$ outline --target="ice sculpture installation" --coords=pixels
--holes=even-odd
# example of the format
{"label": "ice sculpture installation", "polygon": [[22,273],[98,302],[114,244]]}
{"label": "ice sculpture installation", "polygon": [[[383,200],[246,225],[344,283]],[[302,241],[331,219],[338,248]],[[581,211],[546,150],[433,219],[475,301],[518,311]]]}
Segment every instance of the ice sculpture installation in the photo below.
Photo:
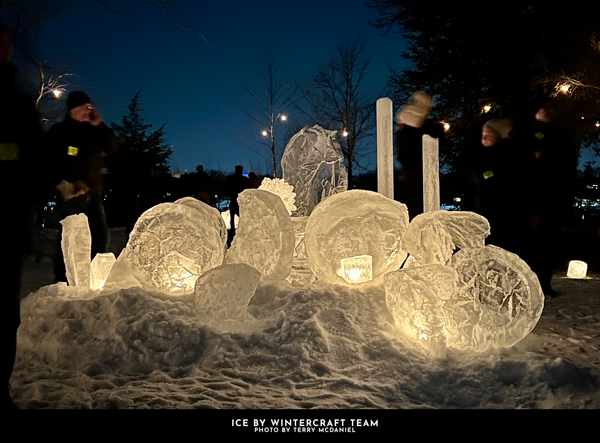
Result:
{"label": "ice sculpture installation", "polygon": [[91,242],[91,234],[87,216],[84,214],[76,214],[67,217],[60,221],[62,228],[61,246],[63,254],[66,271],[66,275],[69,286],[90,289],[90,283]]}
{"label": "ice sculpture installation", "polygon": [[400,250],[400,241],[408,226],[408,212],[405,204],[389,199],[378,193],[362,190],[351,190],[330,197],[318,205],[310,216],[306,227],[304,239],[309,267],[319,280],[334,283],[347,284],[342,268],[341,260],[364,255],[372,256],[372,278],[376,279],[385,273],[400,266],[407,254]]}
{"label": "ice sculpture installation", "polygon": [[250,265],[259,271],[265,279],[284,279],[290,274],[295,243],[294,229],[287,209],[279,196],[268,191],[257,189],[247,189],[238,195],[238,201],[240,208],[240,219],[239,226],[231,246],[226,255],[226,264],[243,263]]}
{"label": "ice sculpture installation", "polygon": [[544,307],[544,296],[537,276],[524,261],[514,254],[494,246],[487,246],[480,248],[461,250],[452,257],[449,264],[457,273],[459,279],[457,293],[445,303],[447,340],[448,347],[470,351],[484,351],[489,348],[511,347],[529,334],[538,322]]}
{"label": "ice sculpture installation", "polygon": [[283,179],[292,186],[296,195],[296,202],[297,210],[293,212],[295,216],[309,216],[319,202],[330,196],[347,190],[347,174],[344,164],[344,158],[339,144],[335,139],[336,131],[326,130],[316,124],[312,127],[306,127],[292,137],[285,149],[281,162]]}
{"label": "ice sculpture installation", "polygon": [[490,233],[490,227],[488,221],[482,216],[472,212],[437,210],[417,215],[410,223],[402,240],[402,248],[421,264],[446,264],[456,249],[484,247],[485,239]]}
{"label": "ice sculpture installation", "polygon": [[[147,289],[156,289],[172,295],[188,294],[194,291],[195,282],[199,275],[223,263],[225,250],[223,233],[224,225],[218,213],[192,207],[188,204],[162,203],[148,210],[140,216],[131,233],[126,248],[126,258],[136,279]],[[201,206],[205,204],[198,201]]]}

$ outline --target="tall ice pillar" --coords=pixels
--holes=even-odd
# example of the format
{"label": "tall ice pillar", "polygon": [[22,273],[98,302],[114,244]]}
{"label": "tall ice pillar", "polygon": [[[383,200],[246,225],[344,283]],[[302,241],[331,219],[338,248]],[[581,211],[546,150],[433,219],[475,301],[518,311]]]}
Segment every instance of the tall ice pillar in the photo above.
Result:
{"label": "tall ice pillar", "polygon": [[377,166],[378,192],[391,199],[394,199],[394,173],[393,150],[393,108],[391,99],[387,98],[380,98],[376,103],[377,129]]}
{"label": "tall ice pillar", "polygon": [[423,168],[423,211],[424,213],[440,209],[439,165],[439,140],[428,135],[423,135],[422,142]]}

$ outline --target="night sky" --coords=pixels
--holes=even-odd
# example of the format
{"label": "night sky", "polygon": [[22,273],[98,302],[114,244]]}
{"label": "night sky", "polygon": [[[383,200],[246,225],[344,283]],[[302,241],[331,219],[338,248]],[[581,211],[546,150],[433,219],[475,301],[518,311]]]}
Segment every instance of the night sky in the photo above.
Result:
{"label": "night sky", "polygon": [[[176,150],[171,162],[172,172],[194,171],[199,163],[207,168],[231,171],[239,163],[266,173],[265,162],[233,139],[248,133],[259,134],[262,129],[249,121],[235,105],[246,94],[239,82],[250,83],[256,80],[259,64],[265,61],[270,50],[277,55],[277,64],[281,71],[302,82],[308,80],[326,60],[335,55],[335,48],[347,38],[363,37],[371,62],[369,80],[372,86],[383,85],[390,73],[385,60],[396,67],[404,66],[400,55],[404,43],[397,33],[384,34],[367,23],[376,18],[376,11],[365,7],[363,0],[317,1],[290,2],[269,0],[208,2],[180,1],[169,5],[173,13],[184,24],[203,33],[208,43],[199,35],[185,30],[172,21],[156,2],[149,0],[109,1],[109,5],[120,14],[113,14],[95,0],[66,0],[62,8],[41,30],[40,51],[44,58],[71,64],[69,71],[82,77],[71,79],[69,90],[80,89],[87,91],[106,122],[120,122],[133,95],[140,89],[143,115],[155,129],[166,122],[166,142]],[[290,121],[301,119],[291,111]]]}
{"label": "night sky", "polygon": [[[108,5],[118,13],[112,13],[95,0],[64,0],[62,8],[44,25],[39,35],[39,50],[41,58],[70,65],[68,71],[81,77],[71,78],[70,90],[80,89],[87,92],[107,123],[120,122],[135,92],[141,91],[142,116],[156,129],[166,123],[166,141],[175,151],[170,163],[172,172],[193,172],[198,164],[229,173],[237,163],[262,174],[269,170],[264,160],[234,140],[248,134],[259,134],[262,128],[253,123],[234,105],[248,95],[240,84],[256,82],[259,65],[265,61],[269,51],[277,55],[277,65],[282,72],[301,82],[307,81],[335,52],[335,48],[346,39],[361,36],[371,59],[369,82],[372,87],[382,87],[390,74],[386,61],[397,70],[407,66],[400,56],[405,44],[399,33],[391,32],[386,35],[368,24],[377,17],[377,11],[364,6],[364,0],[309,0],[290,2],[269,0],[253,1],[199,1],[183,0],[168,4],[175,16],[186,26],[197,29],[208,39],[177,26],[154,0],[108,1]],[[374,154],[361,162],[369,169],[375,169],[376,161]],[[289,122],[307,123],[291,109]],[[590,152],[584,152],[579,165],[593,158]]]}

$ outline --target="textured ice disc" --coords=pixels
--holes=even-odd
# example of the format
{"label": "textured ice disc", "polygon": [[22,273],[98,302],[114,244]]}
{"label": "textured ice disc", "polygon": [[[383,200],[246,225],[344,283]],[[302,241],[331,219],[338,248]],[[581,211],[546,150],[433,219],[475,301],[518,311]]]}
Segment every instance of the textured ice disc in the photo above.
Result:
{"label": "textured ice disc", "polygon": [[402,239],[402,248],[422,264],[446,264],[456,249],[461,249],[483,247],[485,243],[485,239],[490,233],[490,227],[487,219],[473,212],[451,211],[437,210],[418,215],[411,221]]}
{"label": "textured ice disc", "polygon": [[455,270],[447,266],[435,264],[417,266],[388,273],[384,278],[385,285],[386,305],[393,317],[397,327],[403,335],[419,346],[432,356],[443,357],[446,347],[445,320],[444,303],[453,296],[457,288],[458,276]]}
{"label": "textured ice disc", "polygon": [[333,283],[346,283],[342,271],[340,259],[368,255],[372,256],[372,275],[374,279],[400,266],[406,255],[400,249],[400,241],[408,225],[408,212],[405,205],[374,192],[362,190],[351,190],[330,197],[318,205],[311,215],[306,227],[304,239],[309,267],[318,279]]}
{"label": "textured ice disc", "polygon": [[155,289],[174,295],[193,292],[196,279],[201,274],[223,263],[224,253],[222,234],[215,226],[216,222],[209,217],[205,217],[197,210],[183,204],[163,203],[152,208],[141,215],[131,232],[127,246],[127,260],[136,279],[147,289]]}
{"label": "textured ice disc", "polygon": [[61,243],[66,271],[66,275],[69,286],[78,287],[86,289],[90,288],[91,240],[91,235],[87,216],[84,214],[76,214],[67,217],[60,221],[63,227]]}
{"label": "textured ice disc", "polygon": [[202,275],[197,279],[195,289],[195,299],[197,314],[201,321],[211,323],[225,321],[245,321],[253,319],[247,310],[250,301],[261,278],[261,273],[251,266],[244,264],[227,264],[212,269]]}
{"label": "textured ice disc", "polygon": [[224,247],[226,248],[227,236],[227,230],[225,222],[220,213],[217,209],[203,202],[192,197],[185,197],[173,202],[176,204],[181,204],[197,210],[206,220],[212,224],[219,234]]}
{"label": "textured ice disc", "polygon": [[289,274],[291,270],[295,241],[294,229],[287,209],[279,196],[268,191],[256,189],[247,189],[238,195],[238,201],[240,208],[240,222],[230,249],[227,251],[226,260],[227,264],[244,263],[256,268],[266,279],[285,279]]}
{"label": "textured ice disc", "polygon": [[444,304],[448,320],[446,326],[448,347],[472,351],[483,351],[490,348],[510,347],[526,337],[536,325],[542,313],[544,305],[544,296],[538,278],[525,262],[516,255],[492,245],[481,248],[461,250],[451,258],[449,265],[457,271],[459,279],[459,286],[455,296]]}

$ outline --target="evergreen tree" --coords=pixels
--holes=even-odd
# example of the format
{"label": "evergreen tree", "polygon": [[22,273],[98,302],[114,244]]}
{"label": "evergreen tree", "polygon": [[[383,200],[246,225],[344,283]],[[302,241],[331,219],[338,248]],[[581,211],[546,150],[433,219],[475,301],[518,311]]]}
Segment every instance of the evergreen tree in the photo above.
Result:
{"label": "evergreen tree", "polygon": [[143,181],[149,177],[159,177],[169,174],[168,160],[172,152],[164,140],[165,134],[165,124],[161,125],[159,129],[149,132],[153,125],[145,123],[145,119],[140,114],[145,110],[140,107],[140,94],[138,90],[128,107],[128,114],[122,117],[122,125],[112,124],[113,129],[121,143],[121,154],[117,162],[111,169],[114,173]]}
{"label": "evergreen tree", "polygon": [[434,96],[436,102],[435,117],[451,124],[450,132],[442,147],[445,164],[458,171],[463,163],[465,148],[479,139],[482,122],[493,117],[522,118],[533,113],[541,97],[563,97],[570,115],[569,128],[578,141],[598,144],[599,132],[595,124],[600,120],[600,29],[598,22],[600,3],[575,1],[564,5],[538,0],[506,0],[501,3],[480,3],[458,2],[399,0],[369,0],[370,6],[378,9],[380,14],[375,26],[384,29],[399,28],[408,43],[407,51],[401,55],[411,63],[409,69],[393,74],[391,80],[395,88],[395,101],[404,102],[415,90],[426,90]]}

